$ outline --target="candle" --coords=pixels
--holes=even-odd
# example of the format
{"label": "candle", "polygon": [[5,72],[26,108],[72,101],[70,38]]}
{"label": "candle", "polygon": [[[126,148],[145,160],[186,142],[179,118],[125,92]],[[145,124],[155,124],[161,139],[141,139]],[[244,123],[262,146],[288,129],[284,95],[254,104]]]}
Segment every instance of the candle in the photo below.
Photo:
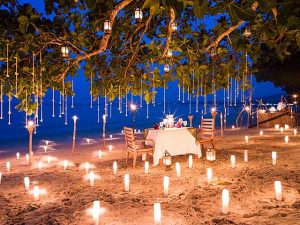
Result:
{"label": "candle", "polygon": [[236,160],[235,155],[231,155],[231,159],[230,157],[231,161],[231,167],[234,168],[236,167]]}
{"label": "candle", "polygon": [[28,191],[30,190],[30,181],[29,177],[24,177],[24,180],[25,190]]}
{"label": "candle", "polygon": [[37,201],[39,200],[40,190],[39,191],[39,186],[34,186],[33,195],[34,193],[34,200]]}
{"label": "candle", "polygon": [[109,145],[109,152],[112,152],[112,147],[113,149],[112,145]]}
{"label": "candle", "polygon": [[112,137],[114,136],[110,135],[110,139],[114,138]]}
{"label": "candle", "polygon": [[64,163],[64,170],[67,170],[68,165],[68,161],[66,160],[65,159],[63,165]]}
{"label": "candle", "polygon": [[272,165],[276,165],[277,161],[277,153],[274,151],[272,151]]}
{"label": "candle", "polygon": [[167,196],[168,195],[169,181],[169,177],[168,176],[164,176],[163,182],[164,192],[164,196]]}
{"label": "candle", "polygon": [[249,140],[249,135],[248,137],[246,134],[245,139],[246,144],[248,144]]}
{"label": "candle", "polygon": [[207,182],[210,184],[212,180],[212,169],[211,168],[207,168]]}
{"label": "candle", "polygon": [[248,150],[244,150],[244,162],[248,162]]}
{"label": "candle", "polygon": [[146,160],[144,165],[145,169],[145,174],[148,174],[149,172],[149,162],[147,161]]}
{"label": "candle", "polygon": [[48,156],[47,159],[48,164],[51,164],[51,160],[52,160],[51,156]]}
{"label": "candle", "polygon": [[146,154],[142,154],[142,159],[144,162],[147,158],[147,155]]}
{"label": "candle", "polygon": [[118,168],[117,163],[115,160],[113,163],[113,172],[115,176],[117,176],[117,172]]}
{"label": "candle", "polygon": [[161,207],[160,203],[154,203],[154,224],[156,225],[160,225],[161,223]]}
{"label": "candle", "polygon": [[85,162],[84,166],[85,168],[85,172],[88,173],[89,172],[89,168],[90,168],[89,162]]}
{"label": "candle", "polygon": [[90,144],[90,139],[87,139],[87,143]]}
{"label": "candle", "polygon": [[279,130],[279,124],[276,124],[275,127],[276,130]]}
{"label": "candle", "polygon": [[297,134],[297,129],[294,129],[294,136],[298,135]]}
{"label": "candle", "polygon": [[100,149],[98,152],[98,157],[101,158],[102,158],[102,151]]}
{"label": "candle", "polygon": [[0,171],[0,185],[2,181],[2,173]]}
{"label": "candle", "polygon": [[223,189],[222,192],[222,213],[224,214],[228,214],[229,210],[229,190],[227,189]]}
{"label": "candle", "polygon": [[280,129],[281,134],[283,134],[283,130],[284,131],[282,126]]}
{"label": "candle", "polygon": [[262,136],[263,136],[263,130],[260,130],[259,135]]}
{"label": "candle", "polygon": [[235,128],[234,124],[233,126],[232,124],[232,130],[236,129]]}
{"label": "candle", "polygon": [[281,181],[276,181],[274,182],[275,190],[275,199],[278,201],[282,201],[282,190]]}
{"label": "candle", "polygon": [[26,162],[29,163],[29,154],[26,154]]}
{"label": "candle", "polygon": [[18,152],[17,151],[16,156],[17,160],[21,159],[20,158],[20,153]]}
{"label": "candle", "polygon": [[92,216],[95,223],[97,225],[99,224],[100,210],[100,201],[94,201],[93,203]]}
{"label": "candle", "polygon": [[287,130],[288,128],[289,130],[289,125],[285,124],[284,128]]}
{"label": "candle", "polygon": [[181,172],[180,163],[178,162],[176,162],[176,169],[177,177],[180,177],[181,176]]}
{"label": "candle", "polygon": [[45,145],[44,148],[44,152],[47,152],[47,145]]}
{"label": "candle", "polygon": [[130,191],[129,190],[129,174],[125,174],[124,177],[124,187],[126,192]]}
{"label": "candle", "polygon": [[89,175],[90,185],[92,187],[94,187],[95,175],[93,171],[90,171]]}
{"label": "candle", "polygon": [[289,142],[289,137],[287,136],[286,135],[284,139],[286,144],[287,143]]}
{"label": "candle", "polygon": [[43,165],[41,161],[39,161],[38,164],[38,170],[41,171],[42,171]]}
{"label": "candle", "polygon": [[49,144],[49,141],[47,139],[46,141],[46,146],[50,145]]}
{"label": "candle", "polygon": [[189,155],[189,161],[188,159],[189,167],[190,168],[192,168],[193,164],[193,156],[191,155]]}
{"label": "candle", "polygon": [[10,172],[11,168],[11,165],[9,161],[7,163],[6,161],[6,166],[7,172]]}

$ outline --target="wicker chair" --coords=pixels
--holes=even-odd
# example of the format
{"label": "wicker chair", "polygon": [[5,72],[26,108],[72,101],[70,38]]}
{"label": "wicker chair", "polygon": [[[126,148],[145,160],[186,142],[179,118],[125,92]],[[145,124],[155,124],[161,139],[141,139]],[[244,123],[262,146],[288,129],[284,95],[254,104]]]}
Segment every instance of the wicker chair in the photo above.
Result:
{"label": "wicker chair", "polygon": [[[136,163],[137,155],[140,154],[147,154],[152,153],[153,155],[154,149],[154,144],[153,140],[149,139],[143,140],[135,140],[133,129],[133,128],[124,127],[124,131],[126,146],[127,150],[126,155],[126,166],[128,163],[129,154],[132,153],[133,155],[133,167],[135,167]],[[146,145],[146,142],[151,143],[152,143],[152,147],[151,145]]]}
{"label": "wicker chair", "polygon": [[213,118],[205,119],[203,118],[201,122],[201,130],[200,128],[199,133],[197,136],[197,141],[201,146],[202,150],[205,144],[211,144],[213,148],[215,148],[214,144],[215,132],[215,119]]}

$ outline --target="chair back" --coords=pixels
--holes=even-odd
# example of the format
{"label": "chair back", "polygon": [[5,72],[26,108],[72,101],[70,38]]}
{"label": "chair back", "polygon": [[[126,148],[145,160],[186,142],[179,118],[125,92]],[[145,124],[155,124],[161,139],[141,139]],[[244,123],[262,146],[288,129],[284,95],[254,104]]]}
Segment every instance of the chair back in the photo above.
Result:
{"label": "chair back", "polygon": [[124,133],[125,137],[126,147],[132,149],[135,145],[135,141],[133,129],[134,128],[124,127]]}
{"label": "chair back", "polygon": [[215,119],[213,118],[202,118],[201,125],[201,136],[205,138],[209,138],[214,139],[215,129]]}

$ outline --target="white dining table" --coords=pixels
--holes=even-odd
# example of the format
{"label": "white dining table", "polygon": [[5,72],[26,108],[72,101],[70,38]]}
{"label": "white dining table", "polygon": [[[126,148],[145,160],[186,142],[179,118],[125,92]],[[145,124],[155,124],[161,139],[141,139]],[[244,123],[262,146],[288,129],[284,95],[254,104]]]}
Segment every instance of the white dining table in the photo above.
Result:
{"label": "white dining table", "polygon": [[168,128],[160,130],[150,129],[148,130],[147,139],[152,139],[155,144],[154,148],[153,161],[153,165],[158,165],[160,160],[163,156],[166,150],[172,156],[182,155],[189,154],[196,154],[199,158],[202,156],[201,149],[200,145],[195,142],[195,138],[188,130],[188,128]]}

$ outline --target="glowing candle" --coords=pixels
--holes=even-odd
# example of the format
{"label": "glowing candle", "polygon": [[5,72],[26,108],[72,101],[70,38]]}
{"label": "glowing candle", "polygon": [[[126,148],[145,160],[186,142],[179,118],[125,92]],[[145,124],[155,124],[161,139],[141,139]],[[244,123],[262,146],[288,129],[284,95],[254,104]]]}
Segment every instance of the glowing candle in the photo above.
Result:
{"label": "glowing candle", "polygon": [[287,136],[286,135],[284,139],[286,144],[287,143],[289,142],[289,137]]}
{"label": "glowing candle", "polygon": [[115,176],[117,176],[117,172],[118,168],[117,163],[115,160],[113,163],[113,172]]}
{"label": "glowing candle", "polygon": [[280,129],[281,134],[283,134],[284,129],[283,128],[282,126]]}
{"label": "glowing candle", "polygon": [[298,135],[297,134],[297,129],[294,129],[294,136]]}
{"label": "glowing candle", "polygon": [[236,160],[235,155],[231,155],[231,159],[230,157],[231,161],[231,167],[234,168],[236,167]]}
{"label": "glowing candle", "polygon": [[212,173],[212,169],[211,168],[207,168],[207,182],[210,184],[211,183],[213,174]]}
{"label": "glowing candle", "polygon": [[93,203],[92,216],[95,223],[97,225],[99,224],[100,210],[100,201],[94,201]]}
{"label": "glowing candle", "polygon": [[285,130],[289,129],[289,125],[285,124],[284,129],[287,129]]}
{"label": "glowing candle", "polygon": [[248,144],[249,140],[249,136],[246,135],[245,138],[245,143]]}
{"label": "glowing candle", "polygon": [[229,210],[229,190],[227,189],[223,189],[222,192],[222,213],[224,214],[228,214]]}
{"label": "glowing candle", "polygon": [[30,190],[30,181],[29,177],[24,177],[24,180],[25,190],[28,191]]}
{"label": "glowing candle", "polygon": [[0,171],[0,185],[2,181],[2,173]]}
{"label": "glowing candle", "polygon": [[191,155],[189,155],[189,161],[188,159],[189,168],[192,168],[193,164],[193,156]]}
{"label": "glowing candle", "polygon": [[274,151],[272,151],[272,165],[276,165],[277,161],[277,153]]}
{"label": "glowing candle", "polygon": [[40,190],[39,191],[39,186],[34,186],[33,194],[34,196],[34,200],[37,201],[39,200]]}
{"label": "glowing candle", "polygon": [[18,152],[17,151],[16,156],[17,160],[21,159],[20,158],[20,153]]}
{"label": "glowing candle", "polygon": [[146,154],[142,154],[142,160],[144,161],[148,158],[146,157],[147,155]]}
{"label": "glowing candle", "polygon": [[124,177],[124,187],[126,192],[130,191],[129,190],[129,174],[125,174]]}
{"label": "glowing candle", "polygon": [[39,161],[38,164],[38,170],[41,171],[42,171],[43,166],[42,161]]}
{"label": "glowing candle", "polygon": [[48,156],[47,159],[48,164],[51,164],[51,160],[52,160],[51,156]]}
{"label": "glowing candle", "polygon": [[44,148],[44,152],[47,152],[47,145],[45,145]]}
{"label": "glowing candle", "polygon": [[167,196],[168,195],[169,181],[169,177],[168,176],[164,176],[163,184],[164,190],[164,196]]}
{"label": "glowing candle", "polygon": [[29,154],[26,154],[26,162],[29,163]]}
{"label": "glowing candle", "polygon": [[181,176],[181,172],[180,163],[178,162],[176,162],[176,169],[177,177],[180,177]]}
{"label": "glowing candle", "polygon": [[147,161],[146,160],[144,165],[145,169],[145,174],[148,174],[149,172],[149,162]]}
{"label": "glowing candle", "polygon": [[11,165],[9,161],[7,162],[6,163],[6,168],[7,172],[10,172],[11,168]]}
{"label": "glowing candle", "polygon": [[248,162],[248,150],[244,150],[244,162]]}
{"label": "glowing candle", "polygon": [[282,201],[282,190],[281,181],[276,181],[274,182],[275,190],[275,199],[278,201]]}
{"label": "glowing candle", "polygon": [[46,143],[46,147],[47,146],[49,145],[49,141],[47,139],[45,143]]}
{"label": "glowing candle", "polygon": [[85,166],[85,172],[88,173],[89,171],[90,166],[89,162],[85,162],[84,168]]}
{"label": "glowing candle", "polygon": [[112,137],[114,136],[110,135],[110,139],[114,138]]}
{"label": "glowing candle", "polygon": [[95,179],[95,175],[93,171],[92,170],[89,174],[90,186],[93,187],[94,185]]}
{"label": "glowing candle", "polygon": [[109,152],[112,152],[112,147],[113,149],[112,145],[109,145]]}
{"label": "glowing candle", "polygon": [[262,136],[263,136],[263,130],[260,130],[260,131],[259,135]]}
{"label": "glowing candle", "polygon": [[64,163],[64,170],[67,170],[68,165],[68,161],[66,160],[65,159],[63,165]]}
{"label": "glowing candle", "polygon": [[98,152],[98,157],[101,158],[102,158],[102,151],[100,149]]}
{"label": "glowing candle", "polygon": [[90,139],[87,139],[87,144],[90,144]]}
{"label": "glowing candle", "polygon": [[276,124],[275,127],[276,130],[279,130],[280,126],[279,128],[279,124]]}
{"label": "glowing candle", "polygon": [[235,128],[234,124],[233,126],[232,124],[232,130],[236,129]]}
{"label": "glowing candle", "polygon": [[155,225],[160,225],[161,223],[161,207],[160,203],[154,203],[154,221]]}

